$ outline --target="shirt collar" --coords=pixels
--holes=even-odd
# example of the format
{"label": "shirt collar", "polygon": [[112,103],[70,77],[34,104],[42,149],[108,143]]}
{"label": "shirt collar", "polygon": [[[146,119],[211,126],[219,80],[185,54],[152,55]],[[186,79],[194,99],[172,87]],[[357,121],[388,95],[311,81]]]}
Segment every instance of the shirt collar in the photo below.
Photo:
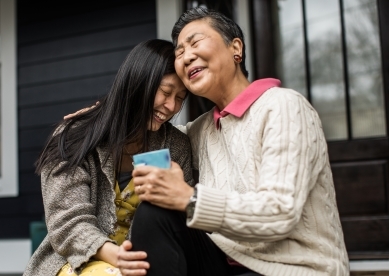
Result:
{"label": "shirt collar", "polygon": [[219,109],[216,105],[213,113],[214,122],[217,129],[219,128],[219,119],[226,116],[230,114],[240,118],[257,99],[265,92],[269,89],[273,87],[278,87],[282,84],[278,79],[268,78],[257,80],[253,82],[244,90],[231,102],[221,111]]}

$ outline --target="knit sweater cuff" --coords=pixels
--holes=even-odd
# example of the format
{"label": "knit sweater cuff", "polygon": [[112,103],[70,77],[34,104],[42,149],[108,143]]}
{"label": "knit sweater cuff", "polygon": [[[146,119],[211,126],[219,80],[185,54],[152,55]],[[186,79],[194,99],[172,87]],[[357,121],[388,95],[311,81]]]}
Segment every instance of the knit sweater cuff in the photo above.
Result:
{"label": "knit sweater cuff", "polygon": [[[68,261],[71,266],[75,271],[78,275],[86,266],[88,261],[93,258],[93,257],[102,246],[105,242],[115,242],[112,240],[108,238],[110,237],[106,237],[101,235],[96,235],[96,238],[91,238],[90,241],[90,245],[88,249],[83,253],[85,254],[75,254],[71,256],[68,257]],[[87,246],[87,244],[84,245]]]}
{"label": "knit sweater cuff", "polygon": [[226,198],[225,194],[221,191],[210,188],[200,184],[197,184],[197,200],[195,209],[194,214],[192,220],[187,221],[187,226],[193,228],[200,229],[211,232],[218,231],[222,223],[224,217],[225,205]]}

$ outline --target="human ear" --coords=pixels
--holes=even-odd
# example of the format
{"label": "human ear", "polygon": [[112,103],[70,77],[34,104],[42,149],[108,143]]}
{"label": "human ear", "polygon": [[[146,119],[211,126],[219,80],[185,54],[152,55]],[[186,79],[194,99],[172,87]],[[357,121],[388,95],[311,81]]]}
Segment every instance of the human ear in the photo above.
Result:
{"label": "human ear", "polygon": [[233,55],[237,55],[242,56],[243,52],[243,42],[238,38],[234,38],[231,43],[232,48],[233,52]]}

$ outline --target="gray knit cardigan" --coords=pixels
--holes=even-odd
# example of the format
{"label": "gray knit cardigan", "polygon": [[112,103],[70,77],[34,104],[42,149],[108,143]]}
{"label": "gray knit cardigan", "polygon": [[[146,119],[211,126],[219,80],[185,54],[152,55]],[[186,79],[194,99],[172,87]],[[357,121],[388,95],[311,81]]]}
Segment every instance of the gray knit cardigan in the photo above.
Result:
{"label": "gray knit cardigan", "polygon": [[[41,178],[42,193],[48,234],[31,258],[23,275],[28,276],[55,276],[63,265],[69,262],[76,273],[80,273],[83,268],[90,259],[105,242],[109,241],[113,242],[108,236],[113,233],[116,220],[115,206],[114,202],[115,196],[114,187],[115,183],[113,162],[108,152],[102,148],[98,148],[89,154],[81,166],[77,167],[74,174],[61,174],[55,177],[55,172],[63,166],[64,161],[51,169],[46,168],[42,171]],[[172,160],[178,163],[183,170],[186,182],[193,186],[190,143],[187,136],[178,130],[169,123],[165,123],[157,132],[151,132],[150,151],[169,147]],[[103,164],[107,157],[107,162]]]}

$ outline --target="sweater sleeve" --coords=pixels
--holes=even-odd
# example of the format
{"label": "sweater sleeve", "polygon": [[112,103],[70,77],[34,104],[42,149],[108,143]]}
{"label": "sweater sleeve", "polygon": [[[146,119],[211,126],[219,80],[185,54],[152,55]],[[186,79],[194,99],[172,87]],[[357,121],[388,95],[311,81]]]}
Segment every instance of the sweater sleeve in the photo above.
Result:
{"label": "sweater sleeve", "polygon": [[79,270],[97,251],[105,242],[111,241],[106,234],[99,229],[94,207],[91,201],[91,191],[90,187],[91,181],[91,176],[83,167],[77,167],[73,173],[63,173],[56,174],[66,162],[62,162],[54,168],[45,167],[41,176],[42,188],[42,193],[49,239],[54,250],[68,261],[73,269]]}
{"label": "sweater sleeve", "polygon": [[265,105],[261,107],[261,116],[251,115],[257,118],[266,118],[256,124],[264,126],[255,149],[260,157],[258,164],[259,178],[255,180],[257,187],[243,194],[235,192],[226,193],[203,185],[198,186],[198,199],[193,219],[188,222],[188,226],[219,233],[231,239],[252,242],[267,242],[283,239],[289,235],[300,219],[307,198],[326,162],[326,154],[318,156],[318,148],[326,149],[325,140],[317,114],[305,99],[293,93],[286,93],[281,97],[267,97]]}

